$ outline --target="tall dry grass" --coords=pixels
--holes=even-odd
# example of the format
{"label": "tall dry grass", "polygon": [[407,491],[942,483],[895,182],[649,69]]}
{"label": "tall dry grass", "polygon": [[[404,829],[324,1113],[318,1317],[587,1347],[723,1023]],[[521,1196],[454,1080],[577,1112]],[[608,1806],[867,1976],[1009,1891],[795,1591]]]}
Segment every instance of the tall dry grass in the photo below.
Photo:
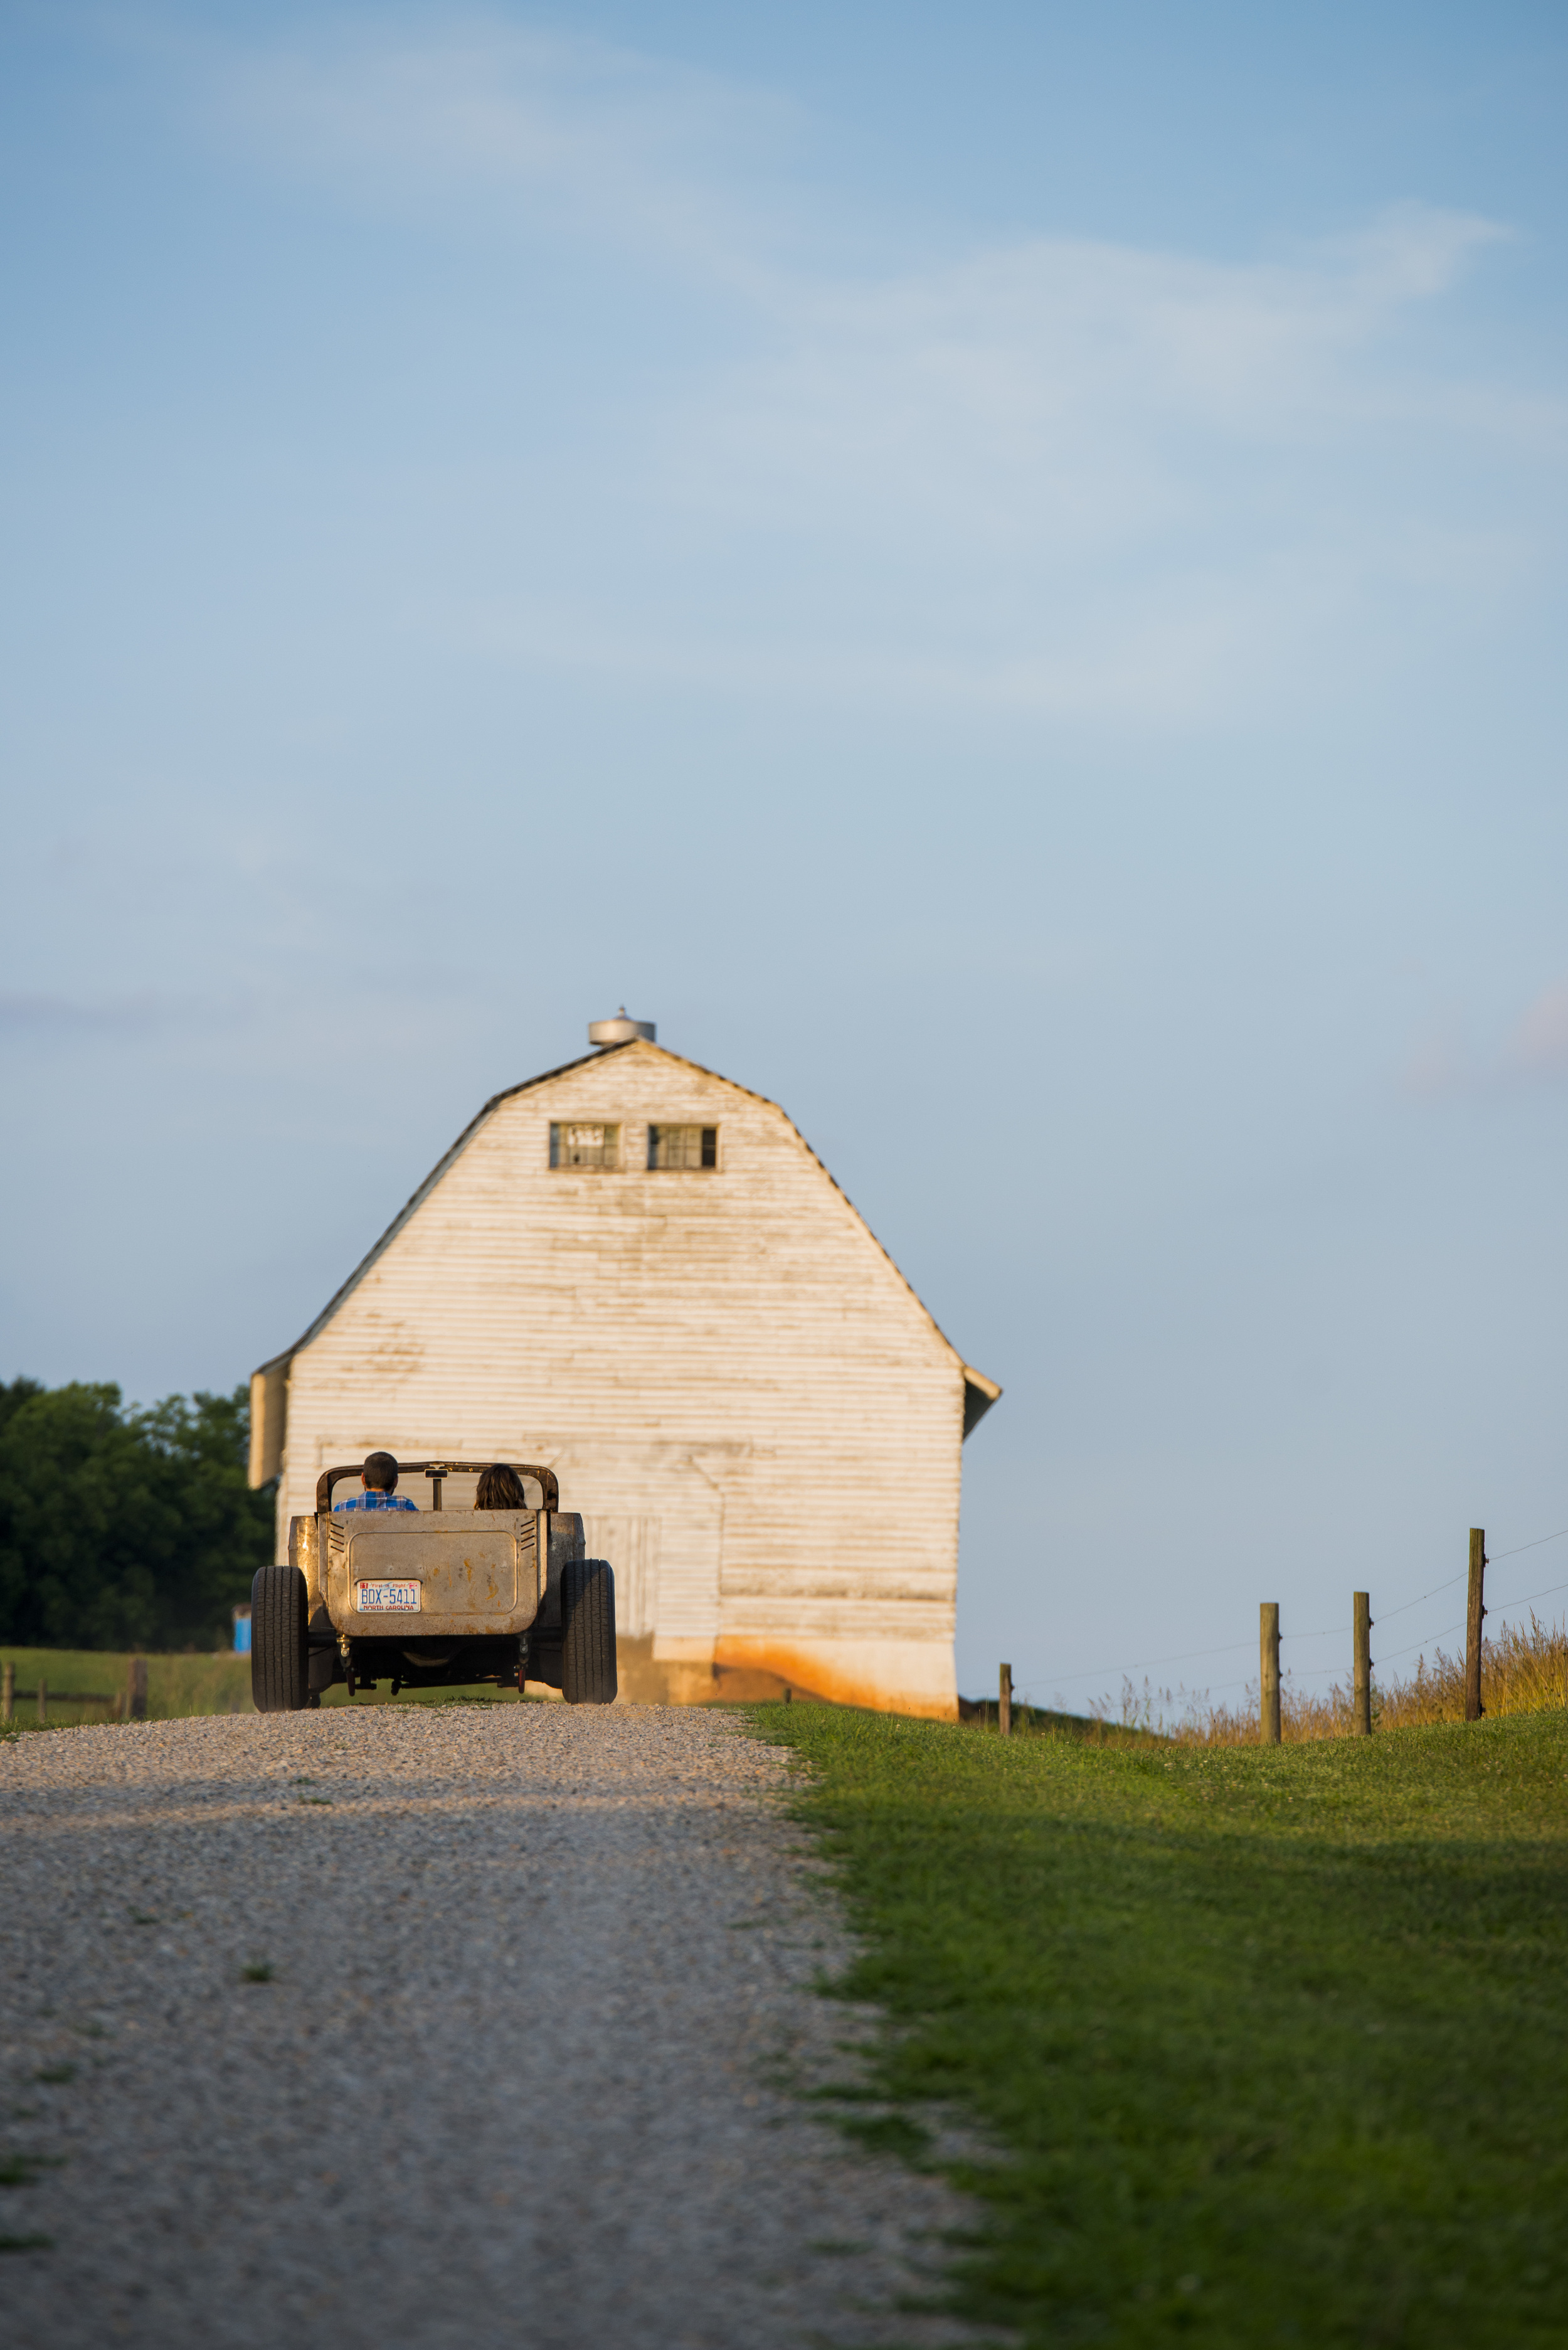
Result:
{"label": "tall dry grass", "polygon": [[[1495,1717],[1568,1706],[1568,1627],[1542,1625],[1532,1612],[1528,1630],[1510,1625],[1482,1645],[1482,1700],[1485,1712]],[[1183,1743],[1215,1745],[1255,1743],[1260,1742],[1258,1684],[1251,1683],[1239,1705],[1211,1704],[1204,1693],[1153,1689],[1146,1679],[1141,1690],[1125,1680],[1119,1718],[1124,1728],[1158,1731]],[[1374,1669],[1372,1715],[1374,1731],[1464,1720],[1464,1659],[1438,1648],[1429,1660],[1423,1652],[1408,1678],[1380,1679]],[[1352,1688],[1348,1679],[1320,1694],[1295,1689],[1287,1672],[1281,1681],[1282,1737],[1292,1742],[1346,1736],[1352,1729]],[[1109,1719],[1109,1702],[1095,1710],[1101,1719]]]}

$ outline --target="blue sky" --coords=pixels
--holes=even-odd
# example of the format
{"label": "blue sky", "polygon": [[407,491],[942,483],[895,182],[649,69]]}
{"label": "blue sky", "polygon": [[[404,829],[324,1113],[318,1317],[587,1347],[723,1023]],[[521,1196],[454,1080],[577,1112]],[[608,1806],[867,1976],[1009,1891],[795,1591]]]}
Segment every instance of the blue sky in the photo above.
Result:
{"label": "blue sky", "polygon": [[[586,1022],[624,1001],[676,1048],[784,1103],[964,1352],[1008,1389],[966,1451],[960,1680],[980,1690],[1005,1655],[1033,1694],[1081,1701],[1157,1658],[1153,1679],[1226,1690],[1248,1670],[1259,1599],[1277,1597],[1303,1678],[1343,1670],[1353,1586],[1382,1614],[1460,1572],[1472,1522],[1499,1552],[1566,1525],[1563,1155],[1568,1135],[1568,801],[1563,778],[1568,28],[1550,8],[966,8],[8,9],[0,22],[0,765],[5,801],[0,1063],[8,1113],[0,1250],[0,1369],[119,1379],[133,1397],[234,1381],[298,1331],[486,1095],[578,1051]],[[1500,1603],[1568,1579],[1568,1541],[1499,1565]],[[1448,1627],[1459,1602],[1445,1592],[1374,1633],[1375,1657]]]}

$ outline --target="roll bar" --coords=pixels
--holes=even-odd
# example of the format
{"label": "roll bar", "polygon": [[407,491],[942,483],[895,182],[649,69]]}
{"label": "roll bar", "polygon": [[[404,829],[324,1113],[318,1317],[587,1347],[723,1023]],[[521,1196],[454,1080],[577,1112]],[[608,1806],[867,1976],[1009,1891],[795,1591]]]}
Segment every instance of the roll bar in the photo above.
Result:
{"label": "roll bar", "polygon": [[[441,1481],[451,1473],[482,1473],[488,1466],[509,1465],[520,1478],[533,1478],[542,1488],[544,1510],[552,1513],[557,1511],[559,1499],[558,1482],[553,1470],[534,1464],[466,1461],[452,1459],[399,1462],[400,1482],[405,1474],[423,1474],[431,1480],[433,1488],[432,1511],[441,1510]],[[362,1475],[363,1461],[323,1470],[317,1484],[317,1513],[330,1512],[332,1489],[337,1481]]]}

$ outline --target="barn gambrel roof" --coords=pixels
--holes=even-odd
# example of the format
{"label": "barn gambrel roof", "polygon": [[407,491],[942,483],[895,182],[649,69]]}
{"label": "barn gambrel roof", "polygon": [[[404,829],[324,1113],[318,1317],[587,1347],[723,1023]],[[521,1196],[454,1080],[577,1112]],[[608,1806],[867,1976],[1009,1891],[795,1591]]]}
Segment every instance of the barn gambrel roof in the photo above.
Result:
{"label": "barn gambrel roof", "polygon": [[504,1104],[587,1066],[601,1065],[623,1054],[652,1055],[724,1086],[774,1112],[784,1122],[889,1265],[962,1371],[965,1383],[964,1433],[966,1437],[1002,1391],[1000,1385],[967,1363],[942,1331],[906,1276],[782,1106],[723,1076],[642,1037],[600,1048],[496,1093],[485,1102],[300,1337],[256,1369],[253,1378],[285,1378],[294,1357],[311,1343],[325,1328],[429,1197],[484,1124]]}

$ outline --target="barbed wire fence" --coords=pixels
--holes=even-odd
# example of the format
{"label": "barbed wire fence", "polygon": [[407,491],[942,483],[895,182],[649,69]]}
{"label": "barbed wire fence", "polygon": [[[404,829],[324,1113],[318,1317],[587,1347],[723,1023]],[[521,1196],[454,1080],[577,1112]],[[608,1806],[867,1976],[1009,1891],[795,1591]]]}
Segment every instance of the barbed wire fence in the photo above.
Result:
{"label": "barbed wire fence", "polygon": [[[1004,1666],[1013,1702],[1049,1711],[1037,1692],[1049,1686],[1054,1696],[1082,1683],[1122,1681],[1124,1690],[1133,1687],[1133,1676],[1174,1666],[1258,1650],[1255,1638],[1064,1674]],[[1468,1581],[1463,1570],[1417,1595],[1379,1611],[1375,1622],[1385,1625]],[[1374,1660],[1384,1667],[1428,1649],[1467,1628],[1463,1617]],[[1568,1577],[1555,1585],[1488,1605],[1485,1613],[1499,1623],[1542,1600],[1568,1591]],[[1245,1672],[1192,1691],[1162,1692],[1173,1704],[1179,1696],[1191,1704],[1208,1703],[1213,1696],[1249,1687],[1256,1676]],[[1487,1555],[1490,1567],[1568,1538],[1568,1526]],[[1279,1631],[1280,1645],[1350,1637],[1354,1627],[1347,1623],[1313,1631]]]}

